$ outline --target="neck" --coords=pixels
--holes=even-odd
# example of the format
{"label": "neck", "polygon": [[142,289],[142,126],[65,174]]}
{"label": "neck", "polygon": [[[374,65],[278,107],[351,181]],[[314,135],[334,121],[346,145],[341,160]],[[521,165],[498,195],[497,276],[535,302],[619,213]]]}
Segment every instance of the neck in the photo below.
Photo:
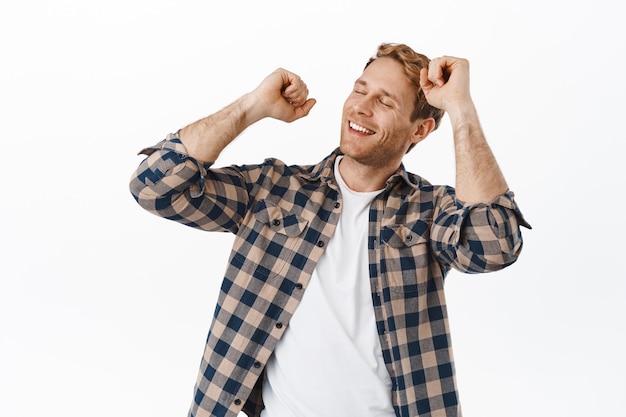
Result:
{"label": "neck", "polygon": [[367,192],[380,190],[386,187],[387,180],[395,173],[398,167],[385,166],[381,167],[362,164],[346,155],[345,154],[339,165],[339,170],[344,181],[351,190],[359,192]]}

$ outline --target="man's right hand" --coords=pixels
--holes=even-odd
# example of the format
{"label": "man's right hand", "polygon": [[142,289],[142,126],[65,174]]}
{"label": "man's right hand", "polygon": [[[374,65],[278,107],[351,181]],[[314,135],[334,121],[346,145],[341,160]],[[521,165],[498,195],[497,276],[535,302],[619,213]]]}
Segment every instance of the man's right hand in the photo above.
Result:
{"label": "man's right hand", "polygon": [[315,104],[316,100],[307,96],[309,92],[307,86],[298,75],[281,68],[273,72],[263,80],[259,86],[248,95],[248,99],[251,100],[250,106],[255,114],[254,119],[260,119],[265,117],[269,117],[287,122],[292,122],[307,115]]}
{"label": "man's right hand", "polygon": [[201,162],[214,162],[225,147],[235,139],[241,132],[254,123],[265,117],[269,117],[287,122],[292,122],[307,115],[317,101],[308,98],[308,89],[306,85],[297,75],[283,69],[278,69],[263,80],[259,86],[250,92],[216,113],[190,124],[179,131],[179,137],[190,156]]}

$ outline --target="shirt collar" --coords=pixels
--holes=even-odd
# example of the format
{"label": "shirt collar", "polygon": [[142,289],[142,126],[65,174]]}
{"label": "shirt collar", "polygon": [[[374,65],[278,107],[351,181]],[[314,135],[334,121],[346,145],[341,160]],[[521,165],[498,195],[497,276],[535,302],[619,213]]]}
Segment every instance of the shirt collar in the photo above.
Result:
{"label": "shirt collar", "polygon": [[[298,175],[302,178],[313,182],[316,181],[320,181],[327,183],[332,180],[334,180],[334,166],[336,158],[343,154],[338,147],[333,152],[317,164],[309,166]],[[402,181],[409,186],[416,189],[421,186],[423,182],[422,178],[414,174],[407,172],[403,164],[401,164],[397,171],[387,180],[387,188],[389,188],[396,184],[397,182]]]}

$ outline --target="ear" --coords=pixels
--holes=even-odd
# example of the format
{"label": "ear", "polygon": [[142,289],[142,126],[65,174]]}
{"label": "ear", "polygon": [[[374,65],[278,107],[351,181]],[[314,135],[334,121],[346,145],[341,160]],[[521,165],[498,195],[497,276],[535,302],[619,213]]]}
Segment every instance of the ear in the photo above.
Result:
{"label": "ear", "polygon": [[413,134],[411,138],[411,142],[415,145],[427,137],[435,128],[436,124],[434,118],[428,118],[426,119],[418,119],[415,123],[415,129]]}

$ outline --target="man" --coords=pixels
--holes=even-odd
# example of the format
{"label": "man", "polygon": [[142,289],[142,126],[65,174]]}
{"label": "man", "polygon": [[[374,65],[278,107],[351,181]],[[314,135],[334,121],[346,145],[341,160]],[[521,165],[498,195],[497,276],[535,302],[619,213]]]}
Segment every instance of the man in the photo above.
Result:
{"label": "man", "polygon": [[[469,63],[463,59],[445,56],[431,61],[405,45],[383,44],[357,81],[343,108],[340,148],[314,166],[290,166],[271,158],[257,165],[211,168],[221,151],[245,129],[265,116],[291,122],[307,115],[315,103],[302,79],[282,68],[269,75],[258,87],[215,114],[186,127],[142,153],[148,155],[132,178],[130,188],[140,206],[160,216],[205,230],[233,232],[235,239],[201,365],[189,416],[235,416],[242,410],[252,416],[274,417],[415,416],[460,416],[443,285],[444,277],[451,268],[472,273],[498,270],[515,262],[523,245],[519,225],[529,227],[521,215],[483,135],[469,91]],[[402,156],[437,128],[444,111],[448,112],[454,135],[456,166],[456,188],[432,185],[422,178],[404,171]]]}

